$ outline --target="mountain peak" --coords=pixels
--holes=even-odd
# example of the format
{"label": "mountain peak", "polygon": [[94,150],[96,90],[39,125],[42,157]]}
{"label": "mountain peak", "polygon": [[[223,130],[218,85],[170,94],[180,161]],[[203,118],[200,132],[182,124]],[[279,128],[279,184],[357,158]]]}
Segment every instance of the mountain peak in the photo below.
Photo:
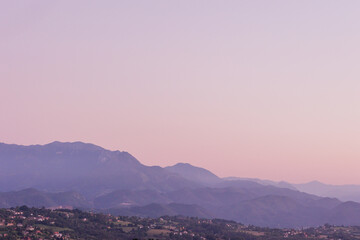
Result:
{"label": "mountain peak", "polygon": [[325,185],[325,184],[317,180],[312,180],[314,181],[311,181],[305,184],[312,185]]}
{"label": "mountain peak", "polygon": [[77,149],[94,150],[105,150],[105,149],[99,146],[89,143],[85,143],[80,141],[70,142],[65,142],[55,141],[45,145],[43,146],[57,147],[61,148],[63,147]]}
{"label": "mountain peak", "polygon": [[181,163],[178,163],[172,166],[173,167],[189,167],[198,168],[194,166],[189,163],[185,163],[179,162]]}
{"label": "mountain peak", "polygon": [[203,168],[194,166],[188,163],[177,163],[177,164],[163,168],[169,171],[175,173],[185,178],[190,180],[194,180],[198,182],[210,184],[219,182],[220,178],[208,170]]}

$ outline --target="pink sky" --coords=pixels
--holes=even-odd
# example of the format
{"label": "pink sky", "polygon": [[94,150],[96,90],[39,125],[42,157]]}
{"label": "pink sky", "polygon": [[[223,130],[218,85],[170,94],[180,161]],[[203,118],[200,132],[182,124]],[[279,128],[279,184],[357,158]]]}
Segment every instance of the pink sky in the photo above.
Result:
{"label": "pink sky", "polygon": [[145,164],[165,166],[185,161],[208,169],[220,176],[253,177],[294,182],[304,182],[314,180],[338,184],[349,183],[360,184],[360,28],[360,1],[266,1],[117,1],[24,1],[1,1],[0,7],[0,142],[23,144],[45,144],[55,140],[91,142],[109,149],[128,151]]}

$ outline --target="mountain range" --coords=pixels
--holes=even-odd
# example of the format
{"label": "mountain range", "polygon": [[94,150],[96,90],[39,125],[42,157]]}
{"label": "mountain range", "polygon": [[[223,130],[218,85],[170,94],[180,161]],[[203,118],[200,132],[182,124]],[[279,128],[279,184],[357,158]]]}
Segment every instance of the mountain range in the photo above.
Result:
{"label": "mountain range", "polygon": [[180,163],[169,167],[145,166],[127,152],[110,151],[95,145],[79,142],[68,143],[54,142],[49,144],[28,146],[0,143],[0,207],[9,207],[23,205],[42,207],[68,206],[116,214],[157,217],[163,215],[180,215],[227,219],[260,226],[277,227],[305,227],[326,224],[360,225],[360,209],[359,186],[335,186],[314,182],[306,184],[294,184],[266,180],[242,178],[220,178],[208,170],[185,163]]}

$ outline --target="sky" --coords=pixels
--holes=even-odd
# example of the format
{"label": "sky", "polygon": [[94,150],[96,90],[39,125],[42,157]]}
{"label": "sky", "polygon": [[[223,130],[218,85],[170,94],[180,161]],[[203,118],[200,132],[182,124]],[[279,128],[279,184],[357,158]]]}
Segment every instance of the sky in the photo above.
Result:
{"label": "sky", "polygon": [[128,151],[145,165],[169,166],[179,162],[186,162],[208,169],[221,177],[231,176],[281,180],[297,183],[315,180],[335,184],[360,184],[360,14],[360,1],[307,0],[301,1],[238,0],[234,1],[190,0],[166,1],[111,0],[103,1],[81,0],[75,1],[16,0],[0,2],[0,142],[29,145],[44,144],[57,140],[66,142],[79,141],[93,143],[111,150]]}

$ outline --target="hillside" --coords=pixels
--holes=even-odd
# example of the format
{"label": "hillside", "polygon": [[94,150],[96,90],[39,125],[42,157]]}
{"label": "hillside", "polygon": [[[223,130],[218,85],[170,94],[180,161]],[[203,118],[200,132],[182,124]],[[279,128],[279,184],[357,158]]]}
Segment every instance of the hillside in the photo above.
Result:
{"label": "hillside", "polygon": [[[179,216],[163,216],[155,218],[145,218],[120,216],[114,216],[109,214],[93,213],[76,210],[58,209],[48,210],[50,209],[29,208],[22,206],[11,209],[0,209],[0,238],[5,240],[20,239],[115,239],[138,239],[144,240],[155,239],[164,240],[173,239],[177,240],[218,239],[261,240],[265,240],[274,239],[281,240],[285,239],[290,240],[309,239],[313,240],[320,239],[338,239],[349,240],[358,239],[360,227],[342,227],[327,225],[315,228],[303,229],[283,229],[263,228],[252,226],[246,226],[240,223],[221,219],[209,219]],[[165,212],[170,208],[181,208],[181,206],[177,206],[174,204],[170,207],[149,206],[150,208]]]}
{"label": "hillside", "polygon": [[333,198],[322,197],[287,188],[285,183],[275,184],[267,184],[263,181],[253,181],[249,179],[222,179],[205,169],[182,163],[167,168],[144,166],[128,152],[110,151],[95,145],[78,142],[70,143],[54,142],[46,145],[23,146],[19,145],[0,144],[0,207],[13,207],[21,205],[40,207],[69,206],[100,211],[139,216],[180,215],[219,218],[238,221],[247,224],[272,227],[301,227],[314,226],[330,223],[351,225],[360,223],[359,203],[351,202],[342,202]]}
{"label": "hillside", "polygon": [[69,206],[79,208],[89,208],[93,205],[79,194],[75,192],[67,192],[51,193],[47,192],[39,191],[35,189],[25,189],[20,191],[6,192],[0,193],[0,208],[6,208],[25,205],[33,207],[48,207]]}
{"label": "hillside", "polygon": [[196,187],[196,184],[173,173],[167,171],[159,167],[150,167],[143,165],[129,153],[117,151],[109,151],[95,145],[78,142],[68,143],[54,142],[43,146],[39,145],[28,146],[12,145],[0,143],[0,163],[2,167],[0,169],[0,191],[6,191],[21,190],[27,188],[36,188],[40,190],[56,192],[61,191],[76,191],[90,198],[119,189],[153,189],[161,191],[171,190],[189,187]]}
{"label": "hillside", "polygon": [[308,183],[302,184],[293,184],[293,185],[297,190],[305,192],[312,194],[316,194],[320,196],[333,197],[337,198],[343,201],[353,201],[360,202],[360,185],[337,185],[325,184],[318,181],[313,181]]}

